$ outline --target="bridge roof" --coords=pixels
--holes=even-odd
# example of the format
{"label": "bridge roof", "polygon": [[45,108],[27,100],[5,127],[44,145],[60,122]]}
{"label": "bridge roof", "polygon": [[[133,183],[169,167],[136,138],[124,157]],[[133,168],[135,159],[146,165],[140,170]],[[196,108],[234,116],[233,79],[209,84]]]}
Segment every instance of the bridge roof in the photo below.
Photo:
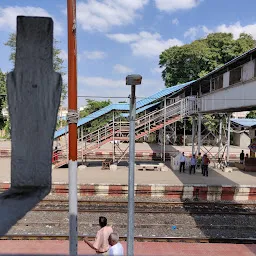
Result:
{"label": "bridge roof", "polygon": [[256,119],[243,118],[239,119],[241,118],[237,119],[231,119],[232,122],[237,124],[241,126],[249,128],[255,125],[256,125]]}

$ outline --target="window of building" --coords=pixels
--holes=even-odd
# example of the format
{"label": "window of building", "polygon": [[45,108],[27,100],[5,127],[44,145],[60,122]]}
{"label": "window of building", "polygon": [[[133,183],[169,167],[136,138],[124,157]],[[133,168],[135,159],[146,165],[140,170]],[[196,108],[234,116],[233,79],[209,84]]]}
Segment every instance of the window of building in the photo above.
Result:
{"label": "window of building", "polygon": [[223,75],[221,75],[212,79],[212,90],[217,90],[223,88]]}
{"label": "window of building", "polygon": [[203,81],[201,84],[201,94],[205,94],[210,92],[210,81]]}
{"label": "window of building", "polygon": [[230,71],[230,76],[229,85],[232,85],[237,83],[241,81],[242,75],[242,67],[237,67],[239,68],[236,68]]}

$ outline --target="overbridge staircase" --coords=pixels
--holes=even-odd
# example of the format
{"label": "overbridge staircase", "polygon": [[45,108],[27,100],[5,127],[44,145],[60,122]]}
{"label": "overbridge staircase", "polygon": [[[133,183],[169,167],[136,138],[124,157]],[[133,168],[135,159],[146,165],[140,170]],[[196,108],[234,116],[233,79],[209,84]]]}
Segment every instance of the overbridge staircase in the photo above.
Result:
{"label": "overbridge staircase", "polygon": [[[135,140],[139,139],[157,131],[168,125],[176,122],[187,116],[189,116],[197,112],[197,99],[194,97],[187,97],[182,99],[177,98],[175,99],[169,99],[167,104],[159,109],[146,114],[136,119],[135,126]],[[78,161],[82,160],[82,156],[85,156],[89,153],[101,147],[105,144],[109,142],[115,143],[116,142],[124,141],[129,142],[129,122],[119,121],[112,121],[92,133],[87,134],[81,138],[78,139]],[[68,157],[68,145],[65,145],[65,147],[62,147],[60,151],[61,153],[58,158],[58,159],[54,164],[55,168],[60,167],[68,163],[67,155]],[[120,156],[117,162],[121,161],[127,152],[128,147]]]}

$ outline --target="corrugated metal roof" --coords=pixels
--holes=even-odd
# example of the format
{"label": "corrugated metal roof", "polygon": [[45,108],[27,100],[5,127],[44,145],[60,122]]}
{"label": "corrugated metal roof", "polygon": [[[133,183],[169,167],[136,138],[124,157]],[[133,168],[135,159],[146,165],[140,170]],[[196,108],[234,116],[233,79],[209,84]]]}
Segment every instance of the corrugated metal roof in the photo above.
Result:
{"label": "corrugated metal roof", "polygon": [[[152,103],[166,96],[168,96],[176,92],[190,84],[194,82],[193,81],[177,85],[172,87],[166,88],[151,96],[145,98],[136,102],[136,109],[139,109],[144,107],[151,103]],[[129,111],[129,104],[121,103],[117,103],[119,104],[112,104],[95,112],[91,114],[86,117],[79,119],[77,126],[79,127],[80,126],[92,121],[93,120],[112,111]],[[56,131],[55,132],[54,137],[55,139],[65,134],[67,129],[66,127],[63,128]]]}
{"label": "corrugated metal roof", "polygon": [[250,127],[256,125],[256,119],[240,118],[242,119],[231,119],[231,121],[239,125],[246,127]]}
{"label": "corrugated metal roof", "polygon": [[[150,108],[159,104],[161,102],[157,102],[153,104],[151,104],[136,110],[136,114],[138,114]],[[122,113],[121,115],[124,117],[129,117],[129,113]]]}
{"label": "corrugated metal roof", "polygon": [[154,102],[166,96],[168,96],[175,92],[176,92],[182,89],[190,84],[194,82],[195,81],[191,81],[189,82],[166,88],[152,95],[141,100],[137,101],[137,108],[140,108],[146,105]]}

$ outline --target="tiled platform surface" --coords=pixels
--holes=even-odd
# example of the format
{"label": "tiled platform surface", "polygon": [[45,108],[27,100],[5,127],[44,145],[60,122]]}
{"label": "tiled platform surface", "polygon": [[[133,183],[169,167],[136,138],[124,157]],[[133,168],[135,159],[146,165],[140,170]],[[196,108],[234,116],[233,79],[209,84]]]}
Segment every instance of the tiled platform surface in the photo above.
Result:
{"label": "tiled platform surface", "polygon": [[[142,256],[150,255],[159,256],[205,256],[256,256],[256,245],[228,244],[213,244],[171,243],[161,242],[157,243],[151,242],[135,242],[135,256]],[[68,241],[0,241],[0,255],[27,255],[68,255],[69,245]],[[93,251],[89,248],[83,242],[79,242],[78,247],[78,251],[79,255],[94,255]],[[127,245],[123,242],[124,247]]]}

